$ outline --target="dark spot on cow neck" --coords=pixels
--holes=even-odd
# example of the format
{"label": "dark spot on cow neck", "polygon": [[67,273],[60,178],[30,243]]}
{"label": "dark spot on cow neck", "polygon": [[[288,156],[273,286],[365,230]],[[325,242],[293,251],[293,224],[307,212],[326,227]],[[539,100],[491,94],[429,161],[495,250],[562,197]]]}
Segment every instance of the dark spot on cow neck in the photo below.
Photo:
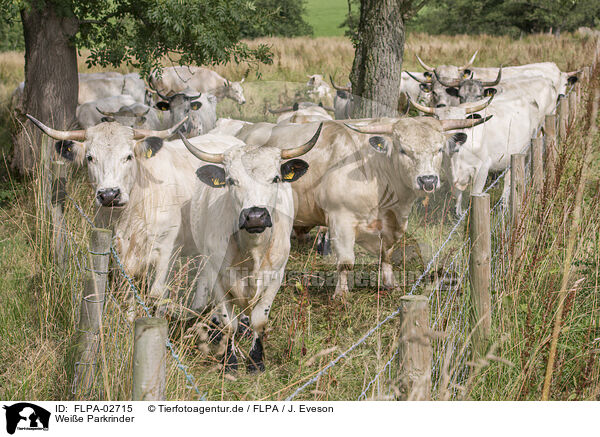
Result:
{"label": "dark spot on cow neck", "polygon": [[264,372],[265,366],[263,360],[263,347],[261,338],[259,335],[255,340],[249,354],[249,361],[247,365],[247,372],[250,373]]}

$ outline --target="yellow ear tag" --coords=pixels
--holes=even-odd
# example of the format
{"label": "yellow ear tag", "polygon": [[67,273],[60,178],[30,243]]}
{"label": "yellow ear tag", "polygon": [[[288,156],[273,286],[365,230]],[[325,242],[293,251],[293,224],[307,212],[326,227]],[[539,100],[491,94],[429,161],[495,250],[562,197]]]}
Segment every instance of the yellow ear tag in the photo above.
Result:
{"label": "yellow ear tag", "polygon": [[221,186],[225,183],[216,178],[211,178],[211,179],[213,186]]}
{"label": "yellow ear tag", "polygon": [[292,180],[294,177],[295,173],[294,171],[290,171],[290,172],[284,175],[283,178],[283,179],[288,180]]}
{"label": "yellow ear tag", "polygon": [[147,149],[146,156],[146,158],[151,158],[153,153],[152,150],[153,149]]}

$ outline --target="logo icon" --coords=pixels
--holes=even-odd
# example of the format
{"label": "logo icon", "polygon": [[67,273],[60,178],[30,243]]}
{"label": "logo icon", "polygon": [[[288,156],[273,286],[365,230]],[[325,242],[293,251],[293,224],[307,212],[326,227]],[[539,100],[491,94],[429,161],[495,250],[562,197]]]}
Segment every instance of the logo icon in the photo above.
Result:
{"label": "logo icon", "polygon": [[9,434],[14,434],[17,429],[22,430],[48,430],[51,413],[43,408],[31,403],[26,403],[17,403],[11,406],[2,406],[6,411],[6,429]]}

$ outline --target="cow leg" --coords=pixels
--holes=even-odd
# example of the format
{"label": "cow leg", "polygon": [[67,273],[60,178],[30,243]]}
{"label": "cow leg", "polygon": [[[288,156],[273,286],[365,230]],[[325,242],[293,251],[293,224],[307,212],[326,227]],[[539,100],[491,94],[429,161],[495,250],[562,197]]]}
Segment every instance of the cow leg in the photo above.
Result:
{"label": "cow leg", "polygon": [[482,193],[486,183],[490,165],[489,163],[483,163],[475,173],[473,180],[473,184],[472,191],[473,194],[477,194]]}
{"label": "cow leg", "polygon": [[457,217],[461,217],[463,213],[463,195],[464,191],[454,188],[455,195],[456,199],[455,209],[455,213]]}
{"label": "cow leg", "polygon": [[511,171],[512,170],[508,169],[504,177],[504,183],[502,197],[503,208],[508,208],[510,199],[510,194],[511,188],[510,184],[511,178]]}
{"label": "cow leg", "polygon": [[348,281],[348,273],[353,270],[355,258],[354,249],[354,245],[356,237],[353,221],[348,217],[338,217],[340,218],[331,217],[329,225],[330,234],[330,238],[337,261],[338,280],[333,298],[336,299],[340,298],[344,300],[347,296],[349,290]]}
{"label": "cow leg", "polygon": [[276,277],[272,279],[262,293],[258,292],[257,294],[263,294],[252,309],[250,320],[251,326],[254,333],[252,347],[249,354],[249,361],[247,365],[247,373],[263,372],[265,370],[263,350],[263,337],[272,303],[280,287],[281,279],[285,271],[281,270]]}
{"label": "cow leg", "polygon": [[162,241],[155,243],[157,244],[156,249],[158,252],[158,259],[155,266],[155,277],[150,292],[150,297],[154,299],[162,299],[167,297],[168,289],[166,285],[168,273],[170,269],[175,246],[178,230],[176,229],[169,232],[169,233]]}
{"label": "cow leg", "polygon": [[238,367],[238,362],[237,357],[235,354],[234,335],[237,328],[237,321],[234,316],[233,311],[233,306],[228,300],[220,303],[217,308],[217,315],[220,319],[222,328],[222,332],[227,342],[227,347],[222,360],[222,363],[226,372],[231,373],[236,372]]}
{"label": "cow leg", "polygon": [[299,244],[306,244],[308,241],[309,237],[309,233],[312,228],[312,226],[294,226],[293,229],[294,233]]}

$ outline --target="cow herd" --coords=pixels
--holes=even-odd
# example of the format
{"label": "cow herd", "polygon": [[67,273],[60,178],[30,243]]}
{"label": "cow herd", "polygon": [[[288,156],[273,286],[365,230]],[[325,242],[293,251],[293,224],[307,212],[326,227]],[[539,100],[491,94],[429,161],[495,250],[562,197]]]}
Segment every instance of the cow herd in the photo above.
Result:
{"label": "cow herd", "polygon": [[[416,199],[434,192],[446,182],[457,198],[456,214],[463,214],[461,197],[464,190],[483,191],[489,171],[506,170],[511,155],[524,149],[558,98],[576,78],[550,63],[498,68],[472,68],[476,54],[465,65],[432,67],[419,60],[426,72],[403,72],[401,90],[420,116],[351,120],[353,98],[350,87],[332,84],[336,91],[333,109],[307,102],[272,110],[278,117],[276,124],[216,118],[216,103],[226,97],[245,104],[241,82],[231,82],[205,68],[175,67],[149,77],[148,85],[135,74],[103,73],[80,75],[78,118],[80,130],[57,131],[28,115],[30,121],[55,140],[56,151],[64,160],[86,166],[99,211],[113,221],[116,247],[127,272],[139,276],[153,271],[149,295],[157,305],[170,295],[169,277],[179,257],[195,257],[200,260],[193,299],[188,305],[189,314],[209,314],[212,343],[218,342],[226,370],[238,369],[234,341],[240,317],[248,315],[254,338],[246,365],[249,372],[264,371],[263,334],[271,307],[284,278],[292,232],[300,238],[316,226],[327,226],[337,265],[337,282],[333,298],[348,299],[349,277],[355,262],[355,243],[381,257],[382,285],[396,287],[391,258],[393,248],[407,230],[409,214]],[[311,93],[321,99],[331,91],[321,75],[312,75],[308,84]]]}

